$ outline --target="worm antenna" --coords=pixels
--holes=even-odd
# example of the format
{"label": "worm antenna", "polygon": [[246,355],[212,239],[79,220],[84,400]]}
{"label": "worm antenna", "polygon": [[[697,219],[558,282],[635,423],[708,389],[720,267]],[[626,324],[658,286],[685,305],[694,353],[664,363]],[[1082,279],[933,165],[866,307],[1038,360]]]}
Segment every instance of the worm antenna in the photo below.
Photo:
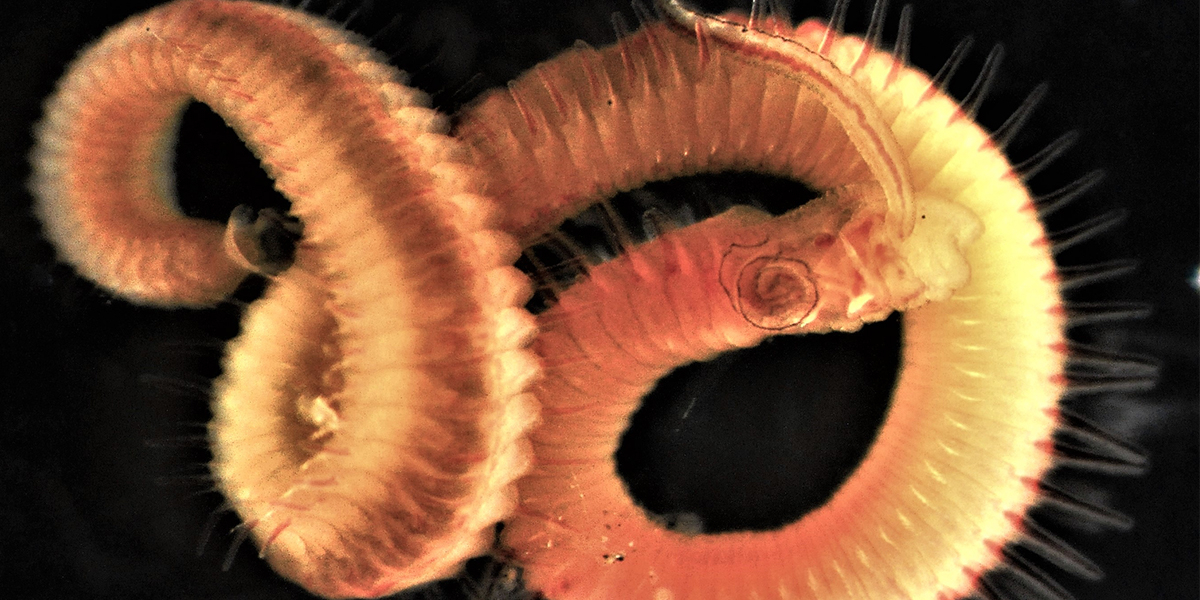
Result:
{"label": "worm antenna", "polygon": [[998,74],[1000,65],[1004,56],[1004,49],[1002,44],[996,44],[988,54],[979,74],[968,92],[960,102],[964,112],[972,118],[976,117],[979,107],[986,98]]}
{"label": "worm antenna", "polygon": [[1005,149],[1028,121],[1037,107],[1044,99],[1048,93],[1050,86],[1046,83],[1041,83],[1032,90],[1013,113],[993,132],[992,137],[994,142],[998,148]]}

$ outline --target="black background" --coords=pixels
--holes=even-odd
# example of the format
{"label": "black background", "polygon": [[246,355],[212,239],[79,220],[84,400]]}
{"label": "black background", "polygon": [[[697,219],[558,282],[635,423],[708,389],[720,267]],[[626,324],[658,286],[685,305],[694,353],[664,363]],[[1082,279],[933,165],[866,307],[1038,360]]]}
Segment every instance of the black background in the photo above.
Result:
{"label": "black background", "polygon": [[[208,514],[221,500],[186,479],[203,473],[204,450],[171,443],[203,431],[207,382],[218,373],[219,344],[236,332],[236,306],[201,312],[138,309],[96,290],[56,263],[29,211],[27,155],[41,103],[77,49],[120,20],[156,2],[19,1],[2,9],[0,104],[0,350],[0,586],[30,598],[305,598],[243,549],[229,572],[219,570],[232,520],[224,519],[203,557],[192,554]],[[1080,599],[1197,598],[1197,293],[1197,13],[1193,2],[1051,0],[1039,2],[915,2],[914,63],[935,71],[958,39],[974,33],[981,49],[1003,42],[1008,56],[980,120],[993,128],[1040,82],[1049,82],[1051,94],[1010,149],[1019,161],[1067,130],[1081,133],[1080,145],[1031,182],[1035,192],[1048,192],[1097,167],[1109,175],[1103,185],[1050,219],[1052,231],[1120,206],[1130,211],[1125,225],[1061,256],[1064,265],[1134,257],[1141,265],[1136,274],[1073,294],[1075,301],[1132,300],[1153,305],[1153,315],[1142,321],[1094,326],[1073,333],[1080,340],[1157,359],[1164,369],[1159,386],[1151,392],[1086,397],[1073,406],[1149,451],[1153,466],[1139,479],[1060,473],[1073,488],[1133,516],[1139,525],[1126,533],[1092,532],[1086,527],[1054,527],[1108,572],[1099,584],[1058,577]],[[618,10],[637,23],[624,3],[409,2],[346,0],[331,13],[340,20],[359,10],[350,26],[369,35],[400,16],[376,43],[448,112],[581,38],[598,46],[614,39],[608,14]],[[226,157],[214,135],[199,134],[182,148],[180,189],[185,201],[220,205],[217,216],[265,182],[244,180],[245,167]],[[964,93],[985,52],[976,49],[951,91]],[[862,31],[868,9],[864,0],[851,6],[850,30]],[[829,6],[797,4],[794,17],[825,16]],[[313,11],[324,12],[330,3],[313,3]]]}

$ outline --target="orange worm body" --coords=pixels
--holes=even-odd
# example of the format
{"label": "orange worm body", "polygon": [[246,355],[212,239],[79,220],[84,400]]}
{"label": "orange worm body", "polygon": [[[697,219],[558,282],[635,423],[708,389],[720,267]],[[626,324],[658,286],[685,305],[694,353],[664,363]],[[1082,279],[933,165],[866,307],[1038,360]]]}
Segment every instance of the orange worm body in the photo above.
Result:
{"label": "orange worm body", "polygon": [[231,346],[210,426],[216,480],[267,560],[283,575],[327,597],[378,596],[446,575],[491,544],[492,525],[506,515],[514,501],[511,481],[526,468],[525,432],[537,415],[524,386],[537,370],[526,350],[532,321],[520,307],[529,283],[509,265],[517,249],[509,236],[491,229],[488,204],[440,118],[398,74],[344,30],[296,11],[254,3],[195,0],[165,5],[116,27],[77,60],[48,105],[34,161],[38,212],[63,257],[100,285],[137,301],[171,306],[211,304],[224,296],[246,271],[226,255],[220,228],[182,217],[171,200],[168,152],[175,118],[192,97],[209,105],[245,139],[305,224],[297,262],[247,315],[244,334]]}
{"label": "orange worm body", "polygon": [[[863,463],[826,505],[778,531],[691,536],[668,531],[647,517],[622,488],[611,456],[629,416],[656,379],[675,366],[711,356],[714,351],[762,339],[728,333],[735,311],[715,258],[742,245],[727,238],[727,220],[655,241],[592,271],[591,278],[566,291],[561,305],[542,315],[538,347],[548,373],[538,388],[545,422],[533,435],[537,468],[520,482],[522,507],[504,536],[534,587],[554,598],[951,598],[973,592],[980,574],[1001,563],[1000,548],[1022,535],[1022,516],[1038,499],[1036,483],[1051,465],[1050,438],[1057,424],[1057,402],[1065,387],[1063,319],[1053,260],[1029,195],[989,137],[924,75],[833,31],[824,52],[845,78],[810,79],[803,70],[784,78],[779,57],[819,51],[826,30],[813,22],[800,28],[797,41],[747,30],[737,19],[702,18],[673,7],[681,36],[658,24],[605,50],[582,49],[554,59],[480,106],[487,115],[510,115],[510,129],[474,136],[470,119],[464,135],[488,163],[491,151],[503,155],[506,168],[546,192],[543,206],[521,199],[534,192],[498,173],[490,180],[507,182],[490,190],[509,203],[508,227],[524,237],[551,227],[585,199],[658,178],[704,169],[753,168],[779,173],[761,153],[778,147],[770,123],[803,123],[798,114],[811,103],[786,96],[787,119],[770,118],[774,77],[817,87],[835,82],[862,93],[886,125],[879,148],[899,147],[901,156],[854,160],[852,135],[789,133],[803,149],[784,155],[808,157],[789,173],[818,188],[908,170],[918,224],[911,235],[927,253],[907,251],[903,236],[893,243],[910,268],[921,263],[932,302],[919,308],[899,293],[890,306],[906,309],[903,367],[886,422]],[[745,133],[727,157],[693,163],[661,150],[676,131],[662,125],[677,117],[692,125],[690,107],[709,95],[723,97],[725,107],[754,106],[705,121],[719,131]],[[654,91],[641,113],[629,107],[626,129],[612,138],[603,102],[589,104],[586,89],[602,89],[631,81],[627,94],[635,99]],[[720,71],[723,60],[738,65],[738,77],[764,63],[776,65],[753,84],[713,86],[708,69]],[[588,139],[602,139],[621,153],[574,151]],[[940,219],[939,236],[923,234],[920,222]],[[811,157],[848,157],[852,170]],[[950,259],[963,247],[970,277]],[[521,151],[496,149],[495,138],[520,146]],[[599,65],[614,65],[605,77],[579,75],[599,72]],[[702,143],[681,144],[685,158]],[[817,108],[817,124],[835,111]],[[822,290],[822,276],[812,278],[812,289]],[[545,131],[571,131],[560,140]]]}
{"label": "orange worm body", "polygon": [[487,193],[500,200],[502,226],[528,242],[594,202],[650,181],[698,173],[743,169],[784,175],[823,191],[862,182],[879,186],[884,200],[884,226],[877,231],[881,243],[896,246],[898,259],[888,275],[890,296],[880,302],[893,308],[914,306],[932,298],[943,298],[966,280],[967,268],[959,256],[960,246],[972,240],[975,219],[967,210],[929,194],[913,199],[907,165],[878,110],[854,82],[823,59],[795,43],[774,38],[760,40],[769,47],[743,53],[721,50],[731,42],[699,27],[694,35],[660,24],[651,24],[605,50],[579,49],[542,64],[509,85],[508,91],[491,93],[465,111],[455,134],[469,144],[477,164],[486,171]]}
{"label": "orange worm body", "polygon": [[722,40],[703,34],[685,36],[661,24],[651,24],[604,50],[581,48],[545,62],[510,84],[507,92],[493,92],[463,113],[456,135],[472,145],[480,165],[488,171],[488,193],[502,199],[502,226],[527,241],[594,202],[654,180],[721,170],[757,170],[793,177],[821,190],[873,180],[882,188],[894,223],[888,226],[894,235],[912,228],[911,186],[898,149],[868,98],[825,61],[793,44],[784,46],[786,58],[774,62],[723,51]]}

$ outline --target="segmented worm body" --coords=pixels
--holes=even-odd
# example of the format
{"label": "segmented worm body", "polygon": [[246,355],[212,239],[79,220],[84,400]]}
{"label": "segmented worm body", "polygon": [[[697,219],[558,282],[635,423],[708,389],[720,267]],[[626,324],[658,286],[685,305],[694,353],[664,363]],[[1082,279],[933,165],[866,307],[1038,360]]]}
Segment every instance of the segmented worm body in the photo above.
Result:
{"label": "segmented worm body", "polygon": [[[518,177],[493,174],[491,191],[509,207],[509,229],[527,234],[551,225],[583,199],[693,171],[750,168],[785,173],[821,191],[864,179],[914,198],[912,216],[904,215],[904,202],[879,202],[895,236],[891,254],[843,245],[847,231],[820,219],[750,218],[740,210],[665,236],[595,268],[541,317],[537,347],[548,373],[535,389],[543,404],[544,424],[533,433],[536,469],[520,482],[521,508],[504,535],[534,587],[555,598],[949,598],[975,592],[979,575],[1003,562],[1002,547],[1021,534],[1024,511],[1038,501],[1035,483],[1047,471],[1063,381],[1064,337],[1054,264],[1030,196],[989,137],[925,76],[899,60],[811,21],[794,32],[782,23],[703,17],[672,5],[668,25],[653,25],[605,50],[578,49],[544,64],[468,113],[468,124],[509,125],[503,132],[459,132],[491,163],[494,140],[508,150],[496,162]],[[642,396],[670,369],[775,334],[848,329],[906,307],[904,363],[887,421],[863,463],[826,505],[778,531],[694,535],[666,530],[630,498],[614,468],[615,446]],[[927,305],[881,286],[870,289],[834,283],[855,273],[850,257],[878,266],[898,261],[901,271],[937,274],[924,278]],[[754,290],[789,305],[765,321],[744,311]],[[532,211],[534,191],[547,189],[552,213]],[[608,153],[575,149],[593,139],[605,140]],[[817,306],[845,290],[855,290],[824,313]],[[788,244],[789,231],[810,237],[806,244]],[[836,207],[839,197],[828,194],[819,210]],[[807,254],[834,238],[820,259]],[[723,110],[707,109],[711,97],[721,98]],[[970,269],[955,267],[960,248]],[[859,314],[863,301],[876,308]]]}
{"label": "segmented worm body", "polygon": [[304,235],[296,262],[246,316],[245,332],[230,348],[211,423],[214,475],[266,559],[283,575],[327,597],[378,596],[447,574],[492,543],[491,525],[506,515],[513,501],[511,483],[528,460],[522,435],[537,414],[523,388],[537,368],[524,350],[533,323],[521,308],[529,284],[511,265],[516,247],[508,236],[491,228],[487,205],[439,115],[424,106],[425,97],[345,31],[301,12],[253,3],[195,0],[167,5],[125,22],[79,58],[49,103],[34,161],[38,213],[65,260],[103,287],[140,302],[171,306],[211,304],[223,298],[246,273],[219,227],[182,216],[174,205],[168,156],[175,120],[191,98],[208,104],[242,135],[303,221]]}
{"label": "segmented worm body", "polygon": [[[1026,515],[1047,493],[1040,482],[1053,463],[1068,349],[1058,275],[1036,206],[998,145],[958,104],[904,58],[813,20],[796,27],[773,16],[704,16],[665,0],[666,22],[650,23],[607,48],[576,47],[463,110],[456,129],[352,34],[301,12],[248,2],[182,0],[128,20],[80,56],[49,103],[34,157],[37,212],[62,258],[100,286],[134,301],[163,306],[202,306],[220,302],[253,270],[274,276],[265,296],[248,308],[240,337],[230,344],[210,426],[216,479],[264,557],[284,576],[326,597],[378,596],[446,575],[491,544],[492,524],[507,519],[502,543],[534,587],[553,599],[856,598],[943,599],[991,591],[980,576],[1015,560],[1004,549],[1017,539],[1046,539]],[[904,310],[904,361],[886,421],[861,465],[824,506],[775,531],[698,534],[668,530],[628,495],[612,456],[642,397],[671,369],[779,335],[850,331]],[[586,207],[652,180],[730,170],[763,172],[803,181],[821,195],[780,217],[743,206],[634,246],[561,292],[536,322],[524,309],[529,281],[511,266],[521,243],[531,244]],[[255,245],[262,226],[237,213],[225,228],[183,217],[173,199],[169,156],[175,120],[192,98],[213,107],[253,149],[304,225],[291,266]]]}

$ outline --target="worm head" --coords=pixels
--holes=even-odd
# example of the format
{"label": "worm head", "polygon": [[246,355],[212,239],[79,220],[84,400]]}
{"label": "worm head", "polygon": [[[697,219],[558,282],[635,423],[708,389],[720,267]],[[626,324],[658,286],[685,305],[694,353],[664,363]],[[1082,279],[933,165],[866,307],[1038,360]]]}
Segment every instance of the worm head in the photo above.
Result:
{"label": "worm head", "polygon": [[753,326],[783,333],[814,333],[832,330],[855,331],[864,323],[885,319],[892,311],[912,308],[930,299],[941,299],[966,281],[967,267],[960,248],[978,235],[978,223],[969,212],[949,203],[926,201],[924,213],[910,236],[898,238],[885,225],[889,217],[880,187],[872,184],[859,184],[837,188],[771,222],[766,236],[751,244],[731,244],[722,258],[720,280],[734,308]]}

